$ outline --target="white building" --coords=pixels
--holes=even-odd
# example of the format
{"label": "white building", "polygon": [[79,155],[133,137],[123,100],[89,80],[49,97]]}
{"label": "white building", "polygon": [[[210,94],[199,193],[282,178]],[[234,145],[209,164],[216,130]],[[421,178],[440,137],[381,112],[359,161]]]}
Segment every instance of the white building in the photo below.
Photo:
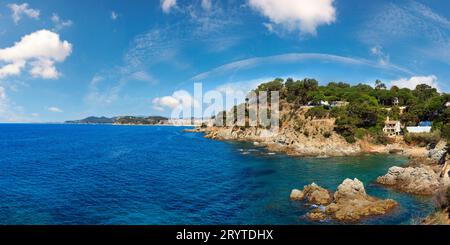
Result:
{"label": "white building", "polygon": [[421,121],[418,126],[414,127],[407,127],[407,131],[411,133],[427,133],[431,132],[432,128],[432,122],[430,121]]}
{"label": "white building", "polygon": [[343,107],[348,105],[349,103],[350,102],[342,101],[334,101],[331,103],[331,107]]}
{"label": "white building", "polygon": [[392,120],[388,119],[390,118],[388,116],[385,122],[385,127],[384,125],[383,131],[385,134],[389,136],[393,136],[400,135],[401,131],[401,125],[400,121]]}
{"label": "white building", "polygon": [[392,100],[392,105],[397,106],[399,105],[399,99],[396,97],[395,96]]}
{"label": "white building", "polygon": [[427,133],[431,132],[432,127],[430,126],[421,127],[423,126],[417,126],[415,127],[407,127],[407,131],[410,133]]}

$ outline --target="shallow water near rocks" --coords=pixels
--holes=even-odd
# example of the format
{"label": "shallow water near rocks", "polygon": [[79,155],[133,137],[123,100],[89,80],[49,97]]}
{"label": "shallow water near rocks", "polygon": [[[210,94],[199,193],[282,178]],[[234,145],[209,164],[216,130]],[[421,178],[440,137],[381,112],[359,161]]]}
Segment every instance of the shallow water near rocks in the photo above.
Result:
{"label": "shallow water near rocks", "polygon": [[311,208],[300,202],[290,202],[289,195],[291,190],[314,182],[325,188],[333,190],[346,178],[357,178],[364,182],[368,194],[382,198],[391,198],[400,202],[400,207],[388,215],[364,219],[361,224],[409,224],[415,219],[425,216],[433,210],[433,203],[429,198],[417,197],[394,191],[375,184],[376,177],[385,174],[390,166],[406,164],[406,158],[393,155],[371,155],[352,157],[320,158],[302,158],[270,153],[249,143],[224,142],[205,139],[201,133],[182,133],[183,127],[147,127],[98,125],[0,124],[0,224],[332,224],[333,221],[318,223],[308,221],[304,216]]}

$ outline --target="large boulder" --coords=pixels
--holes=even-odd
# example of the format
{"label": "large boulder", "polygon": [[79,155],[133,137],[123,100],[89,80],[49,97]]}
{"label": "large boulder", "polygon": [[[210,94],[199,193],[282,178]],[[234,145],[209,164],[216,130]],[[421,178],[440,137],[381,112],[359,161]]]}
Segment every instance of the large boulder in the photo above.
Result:
{"label": "large boulder", "polygon": [[384,214],[396,207],[398,203],[391,199],[381,200],[377,198],[367,195],[363,183],[355,178],[354,180],[348,179],[344,180],[342,184],[338,188],[334,195],[334,202],[327,207],[325,211],[335,219],[340,221],[351,222],[355,222],[365,217]]}
{"label": "large boulder", "polygon": [[343,183],[338,186],[337,190],[334,195],[334,200],[338,201],[342,199],[363,199],[367,197],[363,183],[356,178],[354,180],[348,179],[344,180]]}
{"label": "large boulder", "polygon": [[[365,190],[363,183],[355,178],[354,180],[348,179],[344,180],[341,185],[338,186],[337,190],[333,196],[329,195],[328,191],[318,186],[314,183],[305,187],[303,191],[295,190],[291,193],[291,198],[294,200],[306,200],[311,203],[321,205],[305,215],[310,219],[314,221],[320,221],[332,218],[339,221],[348,222],[356,222],[365,217],[385,214],[399,205],[397,202],[391,199],[382,200],[368,195]],[[328,193],[329,199],[325,198],[326,196],[325,192]],[[324,197],[324,199],[318,198],[316,196]],[[297,196],[302,198],[292,198]]]}
{"label": "large boulder", "polygon": [[310,185],[304,186],[303,192],[297,189],[292,190],[290,198],[292,199],[290,200],[302,200],[306,199],[309,203],[320,205],[324,205],[328,204],[332,201],[332,197],[330,193],[325,189],[321,187],[314,183]]}
{"label": "large boulder", "polygon": [[397,189],[408,193],[420,195],[432,195],[436,193],[439,189],[441,187],[439,174],[435,173],[431,167],[427,166],[421,166],[419,167],[409,167],[405,168],[399,167],[391,167],[386,175],[377,178],[377,182],[384,185],[391,186]]}
{"label": "large boulder", "polygon": [[372,197],[365,199],[361,199],[347,200],[334,203],[331,204],[326,208],[325,213],[329,214],[335,219],[340,221],[349,222],[356,222],[365,217],[387,214],[386,213],[398,206],[397,202],[391,199],[382,200]]}
{"label": "large boulder", "polygon": [[301,190],[295,189],[294,188],[291,192],[290,197],[291,200],[295,201],[299,201],[304,199],[304,194]]}

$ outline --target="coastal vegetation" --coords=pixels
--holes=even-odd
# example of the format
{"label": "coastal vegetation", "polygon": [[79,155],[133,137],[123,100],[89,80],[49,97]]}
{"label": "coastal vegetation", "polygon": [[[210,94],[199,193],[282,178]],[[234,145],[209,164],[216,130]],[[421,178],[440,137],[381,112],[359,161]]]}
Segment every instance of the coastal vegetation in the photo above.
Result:
{"label": "coastal vegetation", "polygon": [[381,132],[387,117],[401,122],[403,126],[415,126],[422,121],[430,121],[433,125],[433,133],[416,136],[406,134],[408,143],[426,144],[435,143],[442,137],[448,140],[450,135],[450,108],[446,105],[450,100],[450,95],[446,93],[439,93],[437,89],[425,84],[417,85],[415,89],[401,88],[393,86],[389,89],[382,81],[377,80],[374,87],[364,84],[351,85],[344,82],[332,82],[321,87],[317,80],[308,78],[295,81],[290,77],[286,80],[279,78],[263,83],[256,88],[254,92],[267,91],[279,91],[281,100],[290,103],[295,109],[304,106],[315,106],[306,113],[306,117],[311,119],[336,118],[335,131],[351,143],[368,135],[377,143],[384,144],[388,142]]}

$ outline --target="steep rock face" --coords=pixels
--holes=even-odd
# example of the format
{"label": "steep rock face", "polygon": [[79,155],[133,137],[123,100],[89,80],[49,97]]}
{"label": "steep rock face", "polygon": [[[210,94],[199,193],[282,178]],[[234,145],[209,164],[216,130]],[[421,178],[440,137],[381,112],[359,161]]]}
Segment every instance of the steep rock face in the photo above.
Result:
{"label": "steep rock face", "polygon": [[221,140],[234,140],[259,142],[267,146],[271,151],[282,152],[292,155],[311,156],[340,156],[353,155],[361,153],[361,147],[357,144],[349,144],[339,135],[334,131],[335,119],[331,118],[319,119],[306,118],[305,115],[309,108],[302,108],[294,110],[286,105],[280,112],[281,124],[278,130],[270,130],[265,128],[255,127],[210,127],[206,132],[206,137]]}
{"label": "steep rock face", "polygon": [[391,167],[386,175],[377,178],[377,182],[384,185],[391,186],[402,191],[413,194],[424,195],[431,195],[436,194],[440,187],[441,187],[440,178],[438,174],[434,172],[432,168],[428,166],[423,166],[419,167],[409,167],[405,168],[399,167]]}
{"label": "steep rock face", "polygon": [[440,164],[442,164],[445,162],[445,158],[447,153],[447,143],[445,140],[441,140],[434,148],[434,149],[429,150],[428,155],[429,158]]}
{"label": "steep rock face", "polygon": [[442,182],[444,186],[450,186],[450,156],[448,153],[446,156],[445,162],[442,168],[440,176],[442,178]]}
{"label": "steep rock face", "polygon": [[[308,218],[315,221],[319,221],[331,218],[345,222],[356,222],[365,217],[385,214],[399,205],[397,202],[391,199],[381,200],[371,196],[367,195],[363,183],[355,178],[354,180],[348,179],[344,180],[342,184],[338,186],[337,191],[331,196],[328,191],[318,186],[314,183],[305,187],[303,191],[297,190],[293,190],[291,194],[291,199],[296,201],[301,200],[307,200],[309,203],[321,205],[307,214]],[[323,198],[317,198],[314,196],[319,196]]]}

